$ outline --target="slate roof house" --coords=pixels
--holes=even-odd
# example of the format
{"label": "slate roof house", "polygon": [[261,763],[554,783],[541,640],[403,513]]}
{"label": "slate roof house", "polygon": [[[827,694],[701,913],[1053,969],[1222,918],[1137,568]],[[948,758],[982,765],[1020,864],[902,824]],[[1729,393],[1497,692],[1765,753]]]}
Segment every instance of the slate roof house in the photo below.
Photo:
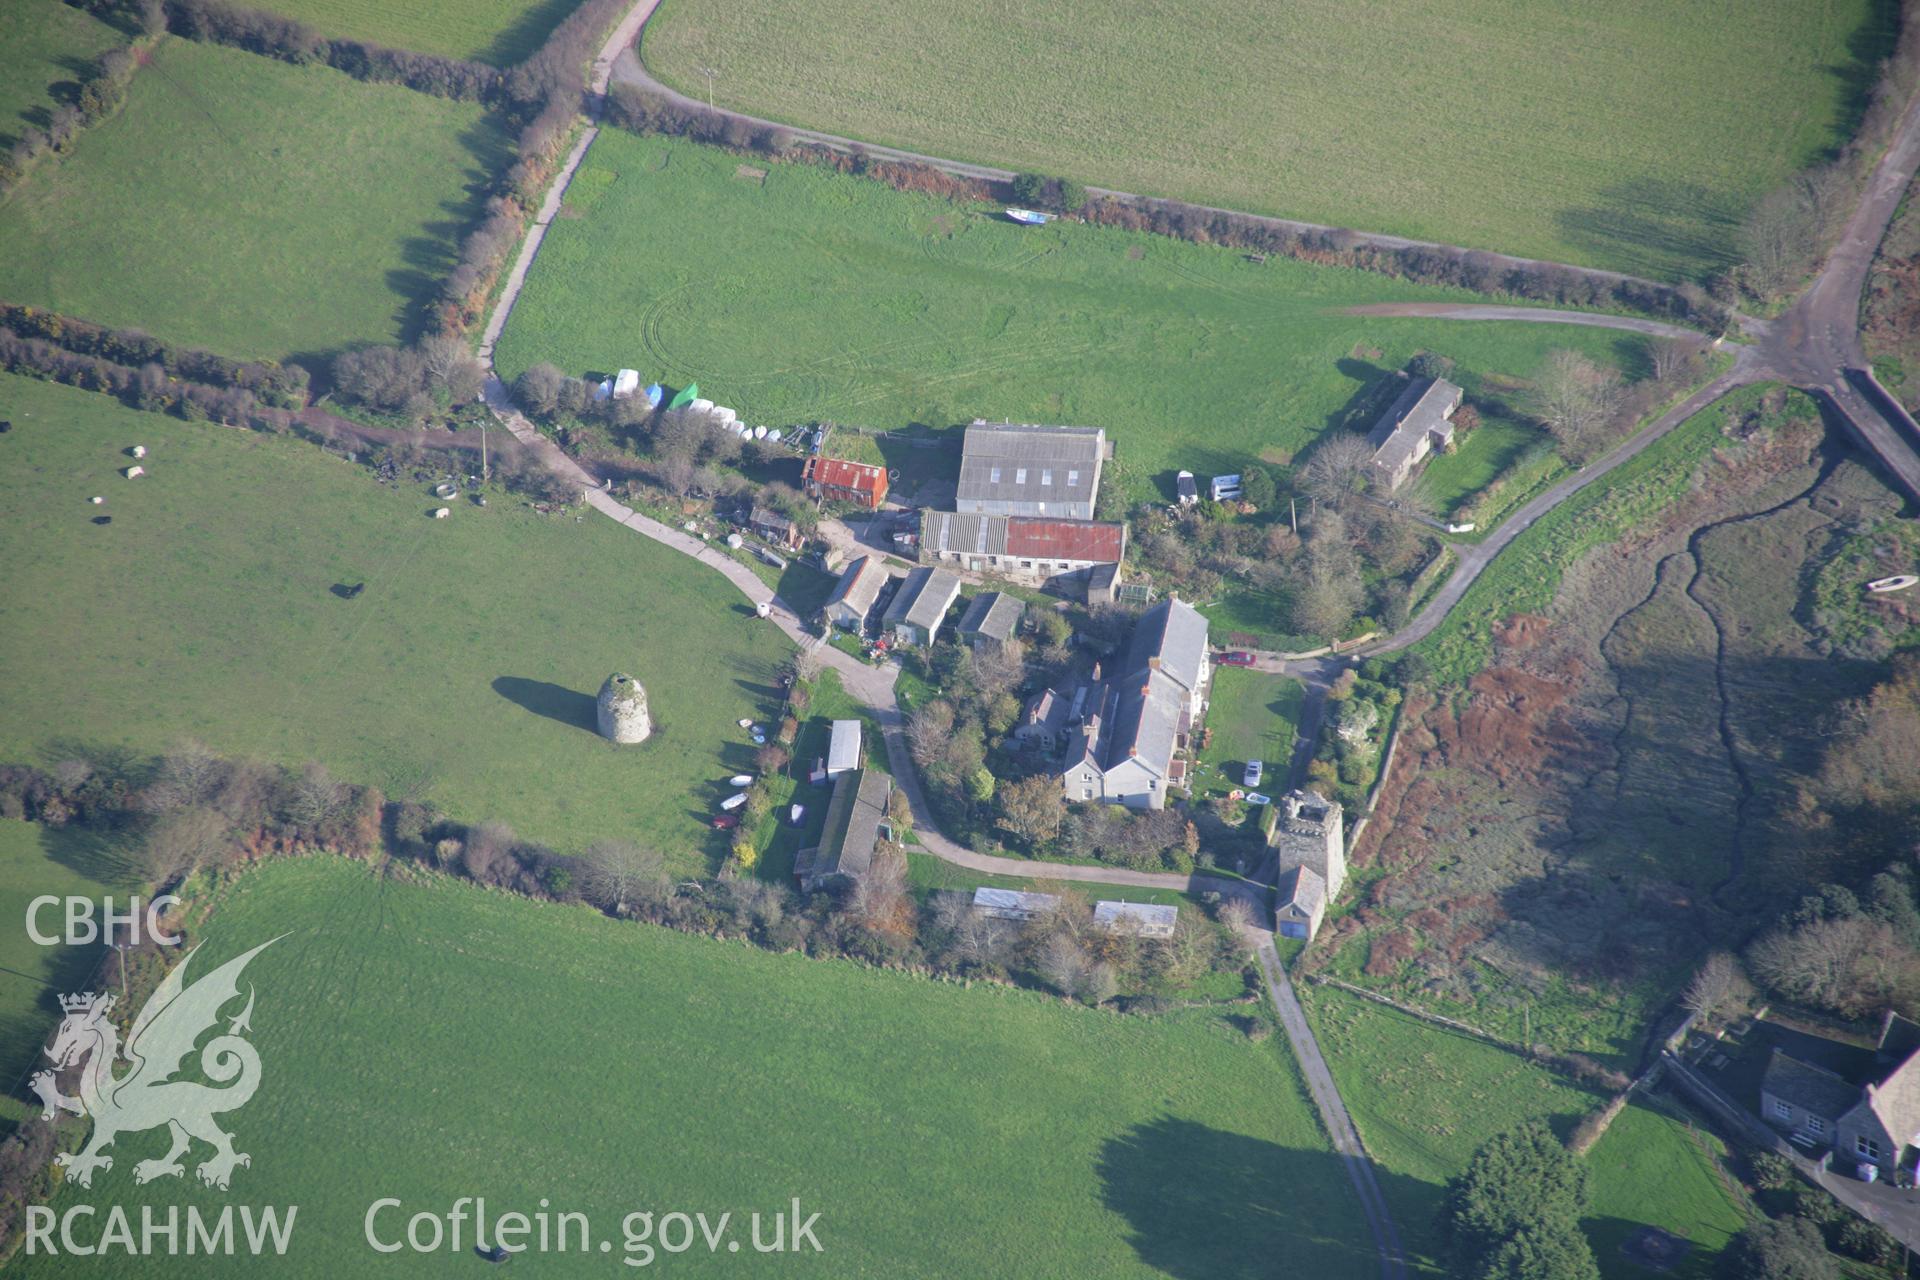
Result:
{"label": "slate roof house", "polygon": [[1762,1117],[1772,1125],[1832,1149],[1835,1167],[1850,1171],[1859,1166],[1872,1166],[1879,1176],[1890,1175],[1904,1163],[1913,1164],[1907,1153],[1920,1143],[1920,1025],[1889,1011],[1884,1017],[1872,1069],[1866,1081],[1856,1084],[1833,1072],[1775,1049],[1761,1085]]}
{"label": "slate roof house", "polygon": [[[1020,718],[1011,731],[1012,738],[1023,747],[1051,756],[1058,752],[1065,740],[1069,721],[1075,705],[1065,693],[1049,688],[1032,696],[1023,708]],[[1077,692],[1077,696],[1083,703],[1088,692],[1083,685]]]}
{"label": "slate roof house", "polygon": [[1462,401],[1462,389],[1445,379],[1414,377],[1370,432],[1367,441],[1376,450],[1372,464],[1376,476],[1388,491],[1397,489],[1435,448],[1445,449],[1453,438],[1452,416]]}
{"label": "slate roof house", "polygon": [[819,845],[800,850],[795,859],[794,870],[803,893],[849,884],[863,877],[871,866],[880,839],[892,837],[886,814],[892,788],[892,779],[876,771],[856,769],[842,774],[835,780]]}
{"label": "slate roof house", "polygon": [[960,577],[950,572],[923,567],[909,573],[883,615],[882,628],[892,633],[898,643],[913,646],[927,646],[932,644],[940,623],[958,596],[961,585]]}
{"label": "slate roof house", "polygon": [[851,503],[869,510],[877,510],[885,501],[889,487],[886,467],[818,456],[806,458],[803,470],[803,484],[806,492],[817,500]]}
{"label": "slate roof house", "polygon": [[1106,456],[1106,439],[1102,428],[996,424],[976,419],[965,431],[955,510],[963,514],[1042,516],[1092,521],[1101,468]]}
{"label": "slate roof house", "polygon": [[1276,907],[1276,931],[1283,937],[1309,940],[1314,937],[1323,920],[1329,897],[1325,880],[1308,865],[1295,866],[1281,875],[1277,885],[1278,901]]}
{"label": "slate roof house", "polygon": [[1184,780],[1184,762],[1178,758],[1202,712],[1211,668],[1207,650],[1207,620],[1190,606],[1172,597],[1142,614],[1117,669],[1125,674],[1087,687],[1084,703],[1076,696],[1077,723],[1070,719],[1066,760],[1062,775],[1063,792],[1069,802],[1100,801],[1142,809],[1163,809],[1168,790]]}
{"label": "slate roof house", "polygon": [[1269,839],[1276,850],[1280,875],[1275,928],[1283,937],[1311,940],[1320,926],[1327,906],[1338,896],[1346,877],[1342,807],[1313,790],[1294,790],[1273,806],[1274,823]]}
{"label": "slate roof house", "polygon": [[829,624],[858,632],[890,575],[878,557],[868,555],[857,558],[842,572],[834,590],[823,606],[823,613]]}
{"label": "slate roof house", "polygon": [[986,592],[975,597],[964,612],[956,631],[961,642],[977,648],[983,645],[1002,646],[1012,640],[1026,607],[1024,602],[1016,597],[1000,592]]}

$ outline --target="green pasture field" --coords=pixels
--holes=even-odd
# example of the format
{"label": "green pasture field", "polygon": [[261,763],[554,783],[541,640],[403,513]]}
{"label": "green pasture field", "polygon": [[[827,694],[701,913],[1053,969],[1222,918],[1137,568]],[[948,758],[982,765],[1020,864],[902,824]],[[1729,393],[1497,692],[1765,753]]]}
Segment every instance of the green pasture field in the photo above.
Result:
{"label": "green pasture field", "polygon": [[1860,1],[1625,0],[1598,10],[1534,0],[1314,0],[1280,6],[1182,0],[1127,22],[1088,0],[1039,6],[1008,0],[958,6],[934,0],[779,0],[746,6],[717,0],[668,0],[646,30],[642,52],[650,68],[678,90],[753,114],[962,160],[1066,175],[1097,185],[1666,278],[1701,276],[1731,260],[1730,231],[1757,196],[1842,142],[1894,31],[1893,6]]}
{"label": "green pasture field", "polygon": [[[1717,1167],[1727,1149],[1720,1139],[1702,1125],[1686,1123],[1664,1108],[1637,1101],[1618,1115],[1588,1157],[1594,1195],[1585,1226],[1606,1280],[1644,1280],[1658,1274],[1674,1280],[1713,1280],[1718,1254],[1747,1223],[1747,1211],[1730,1186],[1731,1178]],[[1641,1226],[1656,1226],[1689,1242],[1693,1247],[1674,1268],[1656,1273],[1621,1253],[1621,1249]]]}
{"label": "green pasture field", "polygon": [[577,4],[577,0],[429,0],[403,5],[370,0],[271,0],[264,8],[307,23],[329,37],[357,39],[393,48],[471,59],[503,67],[511,66],[528,58]]}
{"label": "green pasture field", "polygon": [[478,209],[487,175],[505,166],[511,146],[480,109],[391,86],[366,84],[324,67],[297,67],[235,49],[167,38],[135,78],[124,110],[83,136],[71,155],[39,167],[0,210],[0,297],[243,357],[323,356],[355,344],[389,342],[414,336]]}
{"label": "green pasture field", "polygon": [[[677,871],[706,870],[725,854],[724,840],[706,824],[730,774],[751,768],[753,748],[737,718],[764,718],[779,705],[775,671],[792,646],[712,571],[596,515],[539,517],[516,497],[497,490],[484,510],[458,499],[448,520],[427,518],[440,503],[425,485],[378,486],[370,471],[302,443],[130,411],[99,394],[0,376],[0,416],[15,424],[0,440],[0,556],[10,568],[0,603],[0,759],[39,763],[121,749],[153,754],[190,735],[221,751],[299,764],[317,758],[344,780],[379,785],[392,797],[417,792],[463,821],[506,820],[523,836],[570,852],[606,836],[658,844]],[[593,697],[613,670],[632,672],[648,689],[657,732],[647,744],[618,748],[595,734]],[[130,445],[146,444],[148,476],[130,482],[118,474]],[[361,596],[342,600],[330,588],[362,583]]]}
{"label": "green pasture field", "polygon": [[[53,828],[23,821],[0,819],[0,1083],[10,1090],[0,1097],[0,1131],[38,1110],[36,1104],[24,1103],[11,1086],[46,1062],[38,1056],[46,1034],[60,1015],[55,996],[89,989],[89,980],[105,954],[99,945],[43,946],[31,940],[25,924],[31,900],[42,896],[85,897],[96,901],[110,894],[123,909],[132,879],[112,840],[77,827]],[[58,934],[64,931],[63,908],[44,908],[37,921],[42,933]]]}
{"label": "green pasture field", "polygon": [[[275,1276],[471,1276],[487,1268],[466,1249],[376,1257],[365,1242],[363,1221],[376,1198],[403,1202],[375,1223],[382,1234],[414,1211],[445,1212],[459,1196],[485,1196],[490,1211],[575,1210],[612,1249],[519,1258],[542,1275],[602,1277],[623,1272],[622,1217],[636,1210],[729,1213],[744,1240],[750,1213],[803,1204],[823,1252],[657,1255],[659,1269],[685,1275],[1133,1277],[1261,1275],[1284,1254],[1307,1276],[1370,1278],[1379,1267],[1355,1200],[1278,1037],[1257,1043],[1210,1010],[1131,1018],[1005,987],[951,983],[626,923],[449,881],[430,884],[319,856],[267,864],[228,887],[204,936],[206,966],[282,934],[245,972],[258,995],[251,1022],[264,1072],[259,1093],[224,1119],[253,1164],[236,1172],[231,1197],[240,1204],[300,1206],[294,1238]],[[54,1201],[128,1205],[225,1201],[172,1180],[135,1185],[132,1167],[164,1134],[124,1135],[113,1169]],[[116,1277],[253,1276],[260,1264],[246,1257],[114,1258]],[[20,1277],[99,1275],[100,1260],[16,1256]]]}
{"label": "green pasture field", "polygon": [[1289,609],[1288,595],[1285,591],[1269,592],[1250,587],[1235,587],[1223,584],[1222,593],[1218,599],[1200,606],[1198,610],[1208,618],[1213,635],[1219,642],[1226,643],[1229,635],[1237,632],[1253,635],[1260,647],[1286,652],[1303,651],[1317,647],[1324,642],[1318,638],[1296,635],[1275,629],[1283,625]]}
{"label": "green pasture field", "polygon": [[1543,439],[1541,430],[1510,417],[1489,417],[1461,441],[1456,452],[1436,454],[1426,463],[1415,492],[1438,516],[1449,516],[1509,470],[1529,448]]}
{"label": "green pasture field", "polygon": [[1468,295],[1277,259],[1259,266],[1228,250],[1079,224],[1020,229],[988,206],[953,203],[802,164],[775,164],[760,184],[737,179],[738,157],[696,144],[602,131],[567,202],[579,216],[556,219],[500,342],[497,361],[507,379],[543,360],[569,371],[629,367],[675,387],[691,382],[750,421],[782,426],[822,419],[893,429],[920,423],[943,429],[976,418],[1103,425],[1138,498],[1171,499],[1175,471],[1234,472],[1253,459],[1287,463],[1385,375],[1425,348],[1453,357],[1465,383],[1530,377],[1550,349],[1568,346],[1629,370],[1642,364],[1638,337],[1575,326],[1346,315],[1352,304]]}
{"label": "green pasture field", "polygon": [[1194,783],[1200,793],[1222,792],[1239,786],[1246,761],[1261,758],[1266,772],[1260,790],[1275,793],[1284,789],[1303,692],[1300,682],[1288,676],[1216,665],[1205,724],[1213,733],[1211,744],[1199,757],[1199,775]]}
{"label": "green pasture field", "polygon": [[0,0],[0,147],[11,147],[26,127],[44,127],[56,102],[68,99],[49,92],[57,85],[72,90],[75,98],[87,64],[110,48],[127,43],[127,37],[86,11],[57,0]]}
{"label": "green pasture field", "polygon": [[[1462,1171],[1473,1152],[1495,1133],[1531,1119],[1544,1119],[1564,1139],[1583,1116],[1601,1107],[1604,1097],[1564,1081],[1518,1055],[1334,989],[1307,984],[1301,988],[1317,1037],[1363,1140],[1384,1174],[1382,1186],[1413,1260],[1432,1274],[1441,1273],[1437,1218],[1446,1181]],[[1711,1275],[1713,1256],[1742,1224],[1741,1211],[1729,1198],[1707,1154],[1679,1121],[1636,1104],[1621,1115],[1589,1156],[1594,1195],[1586,1226],[1608,1280],[1623,1280],[1648,1274],[1618,1256],[1618,1245],[1642,1225],[1658,1226],[1690,1239],[1696,1248],[1684,1269],[1671,1273],[1684,1280]],[[1707,1151],[1718,1145],[1703,1133]]]}

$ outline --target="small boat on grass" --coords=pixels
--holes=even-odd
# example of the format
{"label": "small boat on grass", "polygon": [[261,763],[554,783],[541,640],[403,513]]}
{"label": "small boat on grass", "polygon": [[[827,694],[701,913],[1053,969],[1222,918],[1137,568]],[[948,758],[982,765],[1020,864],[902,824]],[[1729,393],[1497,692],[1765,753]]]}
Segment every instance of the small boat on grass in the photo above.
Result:
{"label": "small boat on grass", "polygon": [[751,785],[754,776],[745,774],[734,775],[729,780],[731,786],[738,787],[745,787]]}
{"label": "small boat on grass", "polygon": [[1053,215],[1038,211],[1016,208],[1008,208],[1004,210],[1006,218],[1021,225],[1036,226],[1044,225],[1052,220]]}
{"label": "small boat on grass", "polygon": [[1889,593],[1905,590],[1920,583],[1920,576],[1907,574],[1893,576],[1872,581],[1867,584],[1867,591],[1875,593]]}

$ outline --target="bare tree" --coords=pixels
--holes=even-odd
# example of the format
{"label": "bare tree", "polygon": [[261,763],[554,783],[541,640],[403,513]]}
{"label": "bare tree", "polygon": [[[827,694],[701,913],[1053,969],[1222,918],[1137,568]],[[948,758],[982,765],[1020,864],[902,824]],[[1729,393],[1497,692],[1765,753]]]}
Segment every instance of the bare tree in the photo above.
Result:
{"label": "bare tree", "polygon": [[211,809],[200,807],[175,809],[158,819],[148,833],[142,847],[142,860],[146,873],[155,884],[165,885],[201,867],[216,864],[230,846],[230,829],[223,817]]}
{"label": "bare tree", "polygon": [[943,701],[936,700],[926,703],[914,712],[908,726],[908,741],[915,763],[923,769],[945,758],[954,723],[953,707]]}
{"label": "bare tree", "polygon": [[656,896],[664,881],[663,861],[658,852],[628,841],[606,840],[592,844],[586,851],[582,871],[582,885],[590,901],[617,914],[624,914],[634,903]]}
{"label": "bare tree", "polygon": [[347,789],[333,779],[328,770],[318,762],[309,762],[294,780],[288,795],[286,817],[300,827],[317,827],[337,816],[348,800]]}
{"label": "bare tree", "polygon": [[554,365],[544,362],[528,367],[515,382],[515,396],[528,411],[536,416],[545,417],[551,415],[558,406],[565,375]]}
{"label": "bare tree", "polygon": [[1077,943],[1064,933],[1056,933],[1047,942],[1040,956],[1039,967],[1042,977],[1064,996],[1070,999],[1078,998],[1085,986],[1088,966],[1084,955]]}
{"label": "bare tree", "polygon": [[1759,296],[1772,297],[1786,290],[1808,270],[1817,251],[1821,218],[1820,208],[1813,203],[1813,194],[1804,188],[1791,184],[1766,195],[1749,213],[1739,229],[1737,243],[1742,255],[1747,283]]}
{"label": "bare tree", "polygon": [[848,904],[851,912],[865,928],[875,932],[902,929],[911,910],[908,891],[907,866],[904,856],[891,846],[881,845],[876,851],[866,873],[856,880]]}
{"label": "bare tree", "polygon": [[998,826],[1029,845],[1037,845],[1055,837],[1059,832],[1064,813],[1062,789],[1058,779],[1046,774],[1038,774],[1000,785],[997,796],[999,814]]}
{"label": "bare tree", "polygon": [[971,672],[974,685],[986,700],[1016,688],[1026,678],[1027,646],[1018,640],[1010,640],[1000,645],[987,644],[974,649]]}
{"label": "bare tree", "polygon": [[1669,383],[1690,372],[1696,364],[1706,345],[1703,339],[1691,337],[1660,337],[1648,342],[1648,353],[1655,380],[1664,383]]}
{"label": "bare tree", "polygon": [[1365,437],[1351,432],[1336,432],[1317,445],[1301,468],[1300,481],[1302,488],[1318,502],[1338,510],[1371,486],[1373,449]]}
{"label": "bare tree", "polygon": [[1237,896],[1222,900],[1217,909],[1216,916],[1220,923],[1237,933],[1251,925],[1254,914],[1253,909],[1246,899]]}
{"label": "bare tree", "polygon": [[509,824],[496,820],[489,820],[470,828],[467,834],[462,853],[462,862],[468,874],[475,879],[484,882],[490,881],[502,862],[510,858],[517,838]]}
{"label": "bare tree", "polygon": [[1710,1020],[1718,1013],[1735,1011],[1751,997],[1752,990],[1738,961],[1727,952],[1721,951],[1710,955],[1689,983],[1682,996],[1683,1006],[1700,1019]]}
{"label": "bare tree", "polygon": [[1364,585],[1358,559],[1346,537],[1346,523],[1336,510],[1317,514],[1311,527],[1304,567],[1295,579],[1292,603],[1293,624],[1303,633],[1332,637],[1344,629],[1364,600]]}
{"label": "bare tree", "polygon": [[1084,975],[1083,994],[1088,1003],[1096,1006],[1110,999],[1116,993],[1118,984],[1115,966],[1101,960],[1088,967]]}
{"label": "bare tree", "polygon": [[144,801],[151,812],[159,813],[207,803],[220,785],[223,771],[220,759],[204,744],[192,739],[182,739],[163,755],[156,781],[148,790]]}
{"label": "bare tree", "polygon": [[1527,397],[1527,407],[1555,439],[1563,456],[1579,465],[1591,457],[1599,444],[1604,430],[1618,406],[1622,390],[1618,373],[1600,366],[1579,352],[1560,348],[1549,354]]}

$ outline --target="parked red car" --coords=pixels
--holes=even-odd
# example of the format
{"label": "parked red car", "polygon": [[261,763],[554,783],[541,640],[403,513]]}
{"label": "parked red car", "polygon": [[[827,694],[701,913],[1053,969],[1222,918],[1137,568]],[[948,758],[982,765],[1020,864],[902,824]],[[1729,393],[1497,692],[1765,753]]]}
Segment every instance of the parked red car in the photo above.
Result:
{"label": "parked red car", "polygon": [[731,830],[737,828],[739,821],[738,815],[730,814],[716,815],[712,820],[712,828],[718,830]]}
{"label": "parked red car", "polygon": [[1230,651],[1222,654],[1219,660],[1222,665],[1249,667],[1254,666],[1255,658],[1252,653],[1244,651]]}

